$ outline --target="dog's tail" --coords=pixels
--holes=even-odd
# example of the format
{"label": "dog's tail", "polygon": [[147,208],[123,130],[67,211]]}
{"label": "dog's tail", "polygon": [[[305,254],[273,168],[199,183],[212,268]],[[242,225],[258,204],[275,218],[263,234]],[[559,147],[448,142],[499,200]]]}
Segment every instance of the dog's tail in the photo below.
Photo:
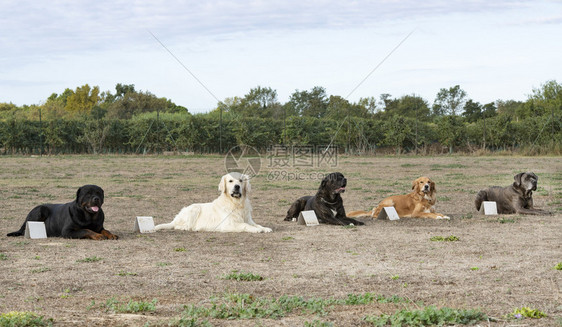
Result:
{"label": "dog's tail", "polygon": [[360,210],[348,212],[346,216],[350,218],[352,217],[356,217],[369,216],[374,217],[374,209],[370,211],[362,211]]}
{"label": "dog's tail", "polygon": [[487,194],[486,190],[482,190],[480,191],[479,191],[475,199],[475,206],[477,211],[480,211],[482,202],[488,200],[487,198]]}
{"label": "dog's tail", "polygon": [[9,233],[6,235],[10,237],[14,237],[23,236],[25,234],[26,224],[27,221],[23,223],[23,224],[19,230],[14,232]]}
{"label": "dog's tail", "polygon": [[173,222],[165,224],[160,224],[155,226],[155,230],[169,230],[174,229],[175,226]]}

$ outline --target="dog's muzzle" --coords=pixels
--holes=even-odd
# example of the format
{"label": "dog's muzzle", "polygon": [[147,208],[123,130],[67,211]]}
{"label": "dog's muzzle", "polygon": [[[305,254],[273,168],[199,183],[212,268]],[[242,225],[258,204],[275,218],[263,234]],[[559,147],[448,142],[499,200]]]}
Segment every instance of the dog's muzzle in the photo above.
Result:
{"label": "dog's muzzle", "polygon": [[92,213],[97,213],[101,209],[101,205],[93,205],[89,204],[84,206],[85,210]]}
{"label": "dog's muzzle", "polygon": [[423,190],[424,193],[428,193],[430,190],[430,186],[429,184],[425,184]]}
{"label": "dog's muzzle", "polygon": [[336,194],[343,193],[345,192],[347,183],[347,179],[345,178],[343,178],[342,182],[341,187],[335,190],[335,192]]}
{"label": "dog's muzzle", "polygon": [[231,197],[237,198],[241,198],[242,194],[240,190],[240,185],[235,185],[233,190],[231,194]]}

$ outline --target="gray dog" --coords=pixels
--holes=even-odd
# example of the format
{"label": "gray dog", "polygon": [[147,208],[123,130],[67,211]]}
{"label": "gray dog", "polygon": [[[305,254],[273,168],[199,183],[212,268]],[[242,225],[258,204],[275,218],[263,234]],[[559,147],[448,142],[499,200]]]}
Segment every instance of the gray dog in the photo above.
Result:
{"label": "gray dog", "polygon": [[475,201],[476,208],[479,212],[483,201],[495,201],[497,205],[497,210],[498,214],[512,214],[516,213],[520,214],[543,215],[551,214],[550,212],[539,209],[535,209],[533,206],[532,191],[537,190],[537,183],[538,179],[537,175],[531,172],[527,172],[523,173],[520,173],[514,176],[514,182],[512,185],[505,187],[494,186],[480,191],[477,195]]}

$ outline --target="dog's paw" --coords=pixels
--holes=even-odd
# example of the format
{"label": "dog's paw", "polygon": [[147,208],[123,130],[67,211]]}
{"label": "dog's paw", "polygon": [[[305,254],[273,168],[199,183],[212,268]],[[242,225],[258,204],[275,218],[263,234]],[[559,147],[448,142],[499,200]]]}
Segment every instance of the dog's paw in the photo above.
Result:
{"label": "dog's paw", "polygon": [[108,239],[105,235],[96,233],[88,237],[94,240],[106,240]]}
{"label": "dog's paw", "polygon": [[105,236],[107,239],[112,240],[117,240],[119,237],[117,235],[113,234],[110,232],[106,230],[102,230],[101,234]]}
{"label": "dog's paw", "polygon": [[260,232],[265,233],[269,233],[273,231],[271,228],[263,227]]}
{"label": "dog's paw", "polygon": [[437,219],[441,219],[450,220],[450,217],[446,216],[437,216],[436,220]]}

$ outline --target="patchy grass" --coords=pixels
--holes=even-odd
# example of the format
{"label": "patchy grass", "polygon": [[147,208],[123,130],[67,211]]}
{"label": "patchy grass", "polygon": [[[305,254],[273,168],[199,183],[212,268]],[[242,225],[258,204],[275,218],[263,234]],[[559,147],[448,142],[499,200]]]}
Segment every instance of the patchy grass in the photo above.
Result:
{"label": "patchy grass", "polygon": [[430,241],[447,242],[453,242],[460,241],[460,240],[457,236],[453,235],[451,235],[447,237],[439,236],[434,236],[430,238]]}
{"label": "patchy grass", "polygon": [[261,281],[265,278],[264,277],[251,273],[246,273],[235,271],[233,271],[233,272],[224,276],[223,279],[229,280],[244,281]]}
{"label": "patchy grass", "polygon": [[457,324],[468,325],[474,324],[488,319],[487,315],[479,310],[462,310],[447,308],[437,308],[433,306],[429,306],[423,309],[409,310],[401,310],[391,315],[371,316],[367,316],[364,320],[375,326],[434,326],[457,325]]}
{"label": "patchy grass", "polygon": [[[119,301],[113,297],[108,299],[104,304],[99,305],[101,309],[107,312],[122,313],[135,313],[152,312],[156,311],[157,299],[153,299],[151,302],[141,301],[137,301],[129,300],[127,303]],[[95,301],[90,307],[91,310],[95,305]]]}
{"label": "patchy grass", "polygon": [[501,224],[511,223],[515,223],[516,221],[516,219],[510,218],[501,217],[500,219],[499,217],[497,221]]}
{"label": "patchy grass", "polygon": [[24,312],[13,311],[9,312],[0,314],[0,327],[29,327],[52,326],[53,319],[47,319],[33,312]]}
{"label": "patchy grass", "polygon": [[314,320],[311,322],[305,321],[304,326],[305,327],[333,327],[334,325],[334,324],[330,322],[326,322],[318,320]]}
{"label": "patchy grass", "polygon": [[539,310],[530,308],[528,307],[522,307],[520,308],[516,308],[513,312],[508,315],[509,318],[519,319],[524,318],[538,319],[543,318],[548,316],[543,312]]}
{"label": "patchy grass", "polygon": [[356,295],[351,293],[345,299],[333,299],[311,298],[307,299],[297,296],[282,296],[278,298],[263,298],[257,297],[247,294],[226,294],[221,298],[211,298],[209,305],[205,306],[186,305],[182,314],[182,318],[196,321],[203,318],[209,318],[230,320],[237,319],[254,319],[258,318],[269,319],[279,319],[289,314],[297,312],[307,314],[325,315],[333,306],[350,305],[364,305],[374,303],[408,303],[409,301],[398,296],[387,297],[370,293]]}
{"label": "patchy grass", "polygon": [[96,256],[91,256],[93,257],[87,257],[83,259],[76,260],[76,262],[82,263],[86,263],[97,262],[102,260],[104,259]]}

